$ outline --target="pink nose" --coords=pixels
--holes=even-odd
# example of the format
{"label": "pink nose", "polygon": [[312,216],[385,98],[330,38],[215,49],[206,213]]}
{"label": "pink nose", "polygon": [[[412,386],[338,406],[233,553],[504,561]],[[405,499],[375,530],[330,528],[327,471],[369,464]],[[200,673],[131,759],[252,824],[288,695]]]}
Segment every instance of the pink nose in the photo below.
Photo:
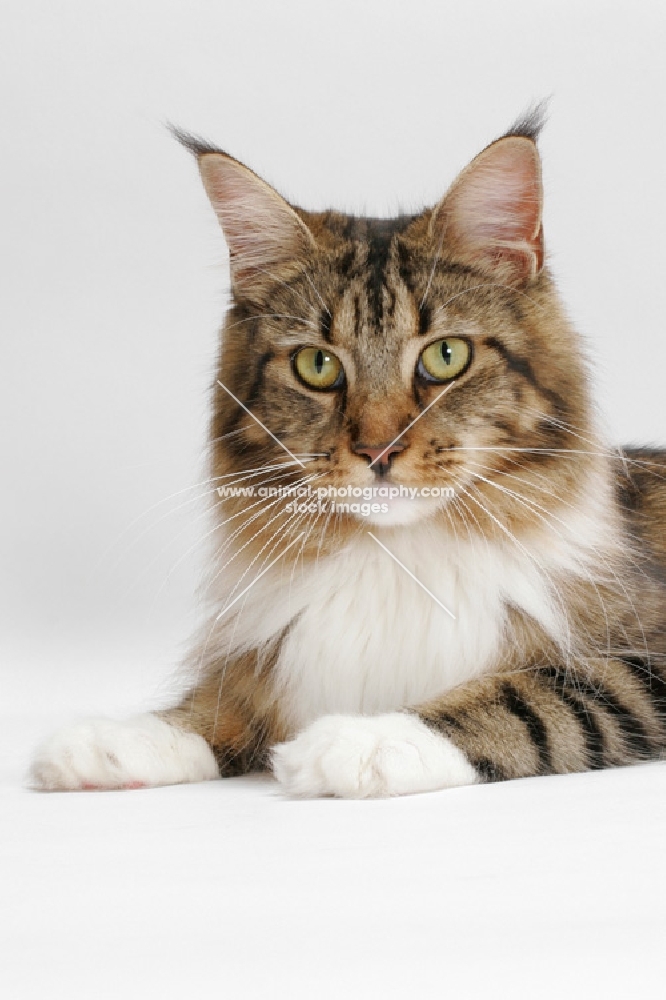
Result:
{"label": "pink nose", "polygon": [[366,456],[369,460],[369,463],[383,473],[389,469],[393,458],[405,449],[406,445],[398,442],[374,446],[359,443],[353,446],[352,450],[357,454]]}

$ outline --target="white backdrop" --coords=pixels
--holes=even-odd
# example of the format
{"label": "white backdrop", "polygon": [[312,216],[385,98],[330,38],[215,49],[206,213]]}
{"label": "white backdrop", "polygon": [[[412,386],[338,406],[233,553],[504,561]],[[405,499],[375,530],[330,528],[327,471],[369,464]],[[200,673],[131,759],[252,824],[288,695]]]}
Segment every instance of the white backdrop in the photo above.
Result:
{"label": "white backdrop", "polygon": [[461,167],[535,99],[553,97],[542,144],[546,190],[545,229],[550,260],[571,313],[599,363],[602,410],[615,440],[666,441],[663,399],[664,338],[662,277],[666,264],[665,127],[665,10],[658,2],[409,2],[171,2],[23,1],[3,4],[0,79],[4,97],[0,245],[3,363],[2,422],[2,600],[14,657],[42,660],[64,644],[85,650],[89,672],[118,644],[167,665],[176,661],[191,625],[200,546],[187,553],[204,530],[191,505],[162,518],[178,504],[163,504],[117,541],[133,520],[155,503],[201,480],[208,393],[226,287],[226,251],[191,160],[162,127],[166,119],[202,134],[250,164],[287,196],[310,208],[331,206],[380,214],[416,208],[438,198]]}
{"label": "white backdrop", "polygon": [[[168,136],[165,120],[202,135],[249,164],[288,197],[308,208],[336,207],[382,215],[415,208],[438,199],[460,168],[534,101],[551,96],[550,119],[542,137],[546,194],[545,227],[548,255],[571,314],[599,365],[599,403],[614,440],[666,442],[663,386],[666,351],[663,311],[666,133],[666,7],[657,1],[567,0],[340,0],[333,4],[304,0],[4,0],[0,14],[1,147],[0,317],[2,333],[0,578],[2,701],[19,719],[42,718],[44,727],[75,711],[129,709],[148,700],[178,659],[196,616],[195,592],[205,520],[190,488],[202,478],[208,395],[227,283],[225,247],[189,156]],[[7,726],[0,735],[15,782],[29,747]]]}

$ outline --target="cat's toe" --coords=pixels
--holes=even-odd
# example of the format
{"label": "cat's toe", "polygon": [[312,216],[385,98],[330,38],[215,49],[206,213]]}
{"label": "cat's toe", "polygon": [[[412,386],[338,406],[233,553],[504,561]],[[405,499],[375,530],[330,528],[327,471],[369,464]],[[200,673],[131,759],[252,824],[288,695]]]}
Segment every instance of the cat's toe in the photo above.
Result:
{"label": "cat's toe", "polygon": [[206,780],[218,777],[219,771],[212,751],[202,737],[178,729],[154,715],[148,714],[121,721],[94,719],[72,725],[54,734],[37,750],[28,775],[28,784],[35,789],[44,791],[63,790],[124,789]]}
{"label": "cat's toe", "polygon": [[348,798],[384,797],[477,783],[480,777],[462,752],[449,739],[426,726],[415,714],[399,712],[377,716],[328,716],[318,719],[292,740],[275,747],[272,754],[273,772],[288,794],[301,797],[332,796]]}

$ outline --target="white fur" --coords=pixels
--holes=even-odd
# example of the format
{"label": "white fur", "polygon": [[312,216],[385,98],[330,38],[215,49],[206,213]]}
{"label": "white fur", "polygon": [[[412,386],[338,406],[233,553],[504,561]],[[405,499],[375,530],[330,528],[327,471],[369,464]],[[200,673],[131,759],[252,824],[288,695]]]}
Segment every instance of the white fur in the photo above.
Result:
{"label": "white fur", "polygon": [[[456,616],[453,620],[363,529],[339,551],[306,567],[289,568],[289,557],[256,583],[237,605],[214,645],[225,653],[267,644],[288,626],[275,672],[282,708],[296,731],[324,715],[341,713],[374,715],[420,704],[501,665],[505,644],[513,641],[507,625],[507,606],[515,606],[532,618],[564,649],[567,644],[566,618],[557,589],[568,576],[597,572],[600,551],[607,547],[610,536],[599,490],[590,493],[589,508],[564,512],[554,531],[545,528],[534,537],[490,543],[483,538],[453,537],[432,517],[414,525],[374,531],[390,551]],[[261,563],[236,578],[238,591],[256,579]]]}
{"label": "white fur", "polygon": [[214,779],[220,775],[212,750],[202,737],[175,728],[151,713],[120,721],[93,719],[74,724],[54,734],[38,750],[30,770],[29,782],[32,787],[43,790],[109,789],[173,784]]}
{"label": "white fur", "polygon": [[463,753],[450,740],[428,728],[417,716],[406,713],[393,713],[374,717],[352,716],[326,716],[314,722],[292,741],[279,745],[273,751],[273,771],[288,794],[301,797],[331,795],[346,798],[383,797],[428,791],[476,783],[480,778]]}
{"label": "white fur", "polygon": [[358,519],[370,525],[376,525],[380,527],[390,527],[398,525],[408,525],[417,523],[435,512],[442,507],[442,500],[433,498],[420,498],[399,497],[395,498],[378,498],[376,502],[388,509],[384,512],[363,514],[354,514]]}
{"label": "white fur", "polygon": [[[585,501],[558,519],[556,530],[543,529],[517,542],[451,536],[433,516],[415,524],[374,530],[385,546],[455,615],[452,619],[360,526],[359,534],[333,554],[305,566],[285,559],[258,580],[263,564],[230,565],[217,615],[238,592],[257,581],[209,634],[209,656],[226,658],[244,649],[271,649],[277,636],[284,634],[274,674],[284,721],[302,735],[275,750],[275,773],[294,794],[387,795],[470,782],[474,771],[454,745],[399,709],[416,706],[501,665],[504,646],[513,639],[507,631],[507,606],[517,607],[537,622],[566,651],[567,645],[566,617],[557,590],[570,575],[607,577],[603,554],[612,559],[614,532],[604,481],[589,482]],[[145,715],[123,722],[95,720],[70,727],[52,737],[38,752],[29,777],[34,787],[45,789],[114,788],[196,781],[218,777],[214,754],[201,737],[175,729],[154,715]]]}

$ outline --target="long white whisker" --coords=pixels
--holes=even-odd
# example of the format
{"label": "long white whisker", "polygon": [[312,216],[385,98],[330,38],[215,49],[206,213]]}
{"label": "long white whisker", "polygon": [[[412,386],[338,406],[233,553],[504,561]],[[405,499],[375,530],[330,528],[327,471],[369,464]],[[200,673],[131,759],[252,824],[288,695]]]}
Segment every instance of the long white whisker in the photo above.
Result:
{"label": "long white whisker", "polygon": [[[173,499],[200,487],[210,485],[223,479],[245,475],[249,479],[254,472],[258,475],[269,469],[278,468],[285,468],[293,466],[294,462],[286,462],[275,465],[271,465],[236,471],[220,476],[210,477],[203,481],[183,488],[156,502],[138,515],[122,530],[118,536],[104,551],[99,558],[101,562],[105,559],[114,547],[118,545],[137,523],[150,514],[157,508]],[[245,480],[236,480],[237,483]],[[166,514],[174,513],[170,511]]]}
{"label": "long white whisker", "polygon": [[557,599],[566,629],[566,648],[567,658],[571,655],[572,641],[570,626],[565,604],[558,587],[554,583],[551,575],[537,558],[531,553],[526,548],[506,526],[482,503],[468,490],[461,485],[460,489],[471,501],[477,505],[537,568],[544,579],[548,581]]}
{"label": "long white whisker", "polygon": [[[507,488],[485,477],[476,471],[475,476],[482,481],[514,499],[522,506],[536,515],[542,523],[559,537],[564,538],[563,531],[558,531],[548,518],[549,516],[563,527],[567,527],[564,522],[542,506],[518,493]],[[590,571],[579,562],[578,567],[591,584],[599,600],[605,623],[607,639],[607,649],[610,650],[611,644],[611,630],[605,603],[600,593],[597,585]],[[573,535],[582,541],[580,533],[572,532]]]}
{"label": "long white whisker", "polygon": [[[167,585],[180,564],[190,556],[192,552],[212,535],[216,533],[220,528],[255,508],[261,508],[254,517],[257,517],[272,505],[266,505],[266,498],[261,497],[254,503],[249,505],[242,510],[222,521],[217,521],[208,532],[194,542],[174,563],[163,580],[154,597],[149,610],[149,617],[152,612],[162,592]],[[222,498],[215,504],[213,509],[216,510],[230,497]],[[262,485],[284,478],[281,476],[276,476],[264,481]],[[209,514],[209,510],[203,510],[196,520]],[[247,519],[240,527],[239,532],[243,530],[248,521]],[[184,529],[180,530],[171,541],[177,539]],[[144,569],[153,564],[154,558]],[[283,498],[278,497],[276,503]],[[309,477],[312,479],[317,477]]]}
{"label": "long white whisker", "polygon": [[[132,541],[131,545],[136,545],[148,532],[153,530],[162,522],[186,507],[219,492],[219,486],[213,488],[188,499],[163,514],[156,520],[147,525]],[[256,488],[284,479],[291,471],[294,463],[289,463],[289,469],[283,468],[277,475],[266,478],[262,478]],[[230,489],[238,484],[261,475],[258,471],[249,475],[241,477],[226,485]],[[139,577],[148,570],[159,556],[157,552],[150,561],[143,566],[142,572]],[[169,541],[174,542],[188,526],[181,528]],[[232,497],[223,497],[213,506],[218,507]],[[208,513],[208,507],[194,518],[195,522]],[[121,552],[114,566],[125,553]],[[272,471],[274,467],[266,467],[266,471]],[[215,477],[208,482],[213,482],[221,477]]]}
{"label": "long white whisker", "polygon": [[265,567],[243,591],[235,597],[232,601],[225,605],[218,615],[217,620],[221,618],[257,583],[259,579],[263,577],[300,539],[303,533],[288,544],[286,548]]}
{"label": "long white whisker", "polygon": [[244,403],[235,396],[227,386],[218,379],[217,382],[240,407],[270,436],[286,453],[300,465],[302,466],[305,464],[293,454],[283,442],[271,431],[263,423]]}
{"label": "long white whisker", "polygon": [[[592,546],[591,549],[600,560],[624,595],[635,616],[643,641],[644,651],[649,659],[649,653],[647,639],[640,616],[632,598],[623,581],[598,546]],[[580,532],[575,531],[553,512],[519,493],[512,491],[507,491],[521,503],[537,509],[567,530],[584,545],[585,541]],[[598,589],[596,582],[590,573],[581,564],[581,568],[591,583],[601,604],[605,619],[607,635],[607,655],[610,655],[611,642],[610,637],[610,625],[603,599]],[[526,485],[531,485],[545,493],[572,510],[580,512],[579,507],[560,498],[551,491],[541,488],[509,473],[503,474]],[[498,488],[503,489],[500,485],[477,474],[484,481]],[[540,517],[551,530],[555,530],[545,517]],[[640,571],[639,567],[635,566],[636,571]],[[643,573],[646,579],[648,574]]]}
{"label": "long white whisker", "polygon": [[310,285],[322,307],[330,319],[331,317],[331,313],[329,309],[316,286],[315,285],[307,271],[303,274]]}

